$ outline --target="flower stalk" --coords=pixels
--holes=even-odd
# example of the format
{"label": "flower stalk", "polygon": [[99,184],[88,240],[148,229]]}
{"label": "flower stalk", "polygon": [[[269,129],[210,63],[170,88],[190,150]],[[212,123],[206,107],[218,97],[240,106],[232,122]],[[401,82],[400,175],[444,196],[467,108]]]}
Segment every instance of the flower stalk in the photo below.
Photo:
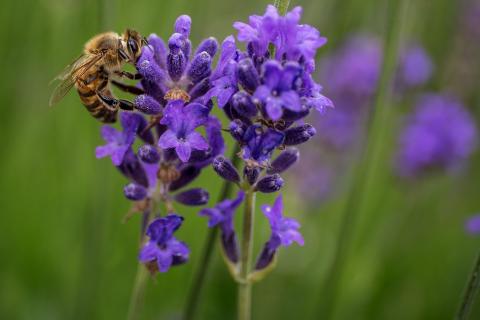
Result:
{"label": "flower stalk", "polygon": [[255,197],[256,193],[249,186],[246,192],[245,203],[244,207],[243,226],[241,252],[239,265],[238,284],[238,320],[247,320],[251,319],[251,295],[252,285],[249,277],[250,268],[252,261],[253,236],[255,205]]}
{"label": "flower stalk", "polygon": [[[207,274],[213,255],[212,255],[218,235],[218,227],[214,227],[208,231],[202,252],[200,265],[196,271],[191,289],[187,299],[184,318],[186,320],[191,320],[195,318],[196,313],[205,281]],[[224,180],[219,197],[217,202],[220,202],[230,197],[232,190],[234,184],[230,181]],[[235,155],[239,152],[239,148],[237,144],[232,152],[231,160],[234,167],[238,167],[240,158]]]}
{"label": "flower stalk", "polygon": [[464,320],[468,319],[471,309],[473,301],[475,298],[477,293],[480,286],[480,252],[478,252],[476,260],[473,269],[469,277],[469,280],[459,309],[455,318],[455,319],[460,320]]}

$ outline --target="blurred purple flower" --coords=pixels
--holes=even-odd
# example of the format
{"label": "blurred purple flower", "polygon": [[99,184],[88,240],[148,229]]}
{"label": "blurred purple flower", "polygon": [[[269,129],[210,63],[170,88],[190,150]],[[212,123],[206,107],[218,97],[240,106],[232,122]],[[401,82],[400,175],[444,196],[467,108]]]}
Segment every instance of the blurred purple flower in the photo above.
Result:
{"label": "blurred purple flower", "polygon": [[419,101],[413,114],[407,119],[407,123],[402,132],[399,139],[399,149],[397,159],[399,175],[414,176],[429,169],[452,169],[458,167],[472,152],[475,146],[477,130],[472,118],[466,109],[455,99],[439,94],[430,94],[422,97]]}
{"label": "blurred purple flower", "polygon": [[182,217],[175,214],[170,214],[165,217],[155,219],[148,227],[146,234],[150,239],[143,247],[140,252],[139,257],[140,262],[145,263],[152,273],[157,271],[162,272],[168,271],[170,267],[187,262],[189,255],[189,250],[185,243],[177,240],[172,234],[181,226],[183,219]]}
{"label": "blurred purple flower", "polygon": [[397,73],[397,79],[403,87],[413,87],[421,85],[427,82],[431,77],[433,70],[433,64],[429,56],[426,52],[424,48],[419,45],[411,45],[401,54],[399,66]]}
{"label": "blurred purple flower", "polygon": [[468,233],[475,235],[480,234],[480,213],[469,218],[468,218],[465,224],[465,228]]}

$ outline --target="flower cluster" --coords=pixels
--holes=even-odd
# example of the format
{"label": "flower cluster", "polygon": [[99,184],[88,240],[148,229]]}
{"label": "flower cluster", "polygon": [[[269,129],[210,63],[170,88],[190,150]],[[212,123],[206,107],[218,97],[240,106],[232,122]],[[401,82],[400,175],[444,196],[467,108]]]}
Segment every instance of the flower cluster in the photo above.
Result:
{"label": "flower cluster", "polygon": [[[299,151],[295,146],[306,142],[317,133],[313,126],[302,121],[313,109],[323,113],[333,106],[332,102],[321,94],[322,87],[313,80],[312,74],[315,69],[314,59],[317,49],[326,43],[326,39],[320,35],[318,30],[308,25],[300,24],[301,8],[296,7],[284,16],[280,16],[275,6],[268,6],[263,16],[251,16],[248,23],[239,22],[233,23],[238,32],[237,40],[246,44],[246,52],[239,49],[232,35],[223,40],[219,61],[211,77],[211,86],[205,98],[216,98],[219,106],[230,120],[229,131],[241,150],[239,154],[244,164],[240,174],[231,161],[222,156],[216,157],[212,164],[218,175],[227,180],[237,184],[247,192],[275,193],[284,186],[284,180],[280,175],[293,165],[299,158]],[[298,231],[299,225],[294,219],[282,217],[282,201],[279,195],[273,207],[263,206],[264,214],[270,222],[272,235],[259,257],[256,266],[256,270],[264,269],[271,263],[280,245],[287,246],[294,241],[303,245],[303,240]],[[238,260],[236,237],[232,222],[234,211],[244,197],[242,191],[235,200],[227,200],[209,209],[202,210],[200,214],[209,217],[209,226],[219,226],[222,232],[222,242],[225,255],[231,263],[236,264]],[[278,156],[274,157],[275,150],[281,150]]]}
{"label": "flower cluster", "polygon": [[[135,203],[132,209],[145,213],[147,239],[138,258],[153,272],[164,272],[188,259],[189,248],[183,243],[172,235],[182,224],[183,218],[175,212],[174,203],[196,206],[207,204],[209,193],[201,187],[180,191],[197,177],[202,169],[210,165],[224,179],[238,185],[242,189],[235,199],[225,199],[211,208],[202,209],[199,214],[209,218],[208,226],[220,228],[222,246],[227,260],[235,265],[239,260],[239,248],[233,221],[235,213],[246,197],[256,192],[273,193],[283,188],[284,180],[280,175],[299,160],[299,151],[294,146],[304,143],[316,134],[315,127],[302,121],[313,109],[323,113],[334,105],[321,93],[322,87],[313,80],[316,50],[327,42],[314,27],[300,23],[301,8],[297,7],[282,17],[274,6],[268,6],[264,16],[251,16],[248,23],[236,22],[233,27],[238,31],[237,41],[246,43],[246,50],[239,49],[234,36],[228,36],[223,42],[216,67],[211,66],[219,45],[214,38],[206,38],[194,51],[190,40],[191,18],[185,15],[179,16],[174,25],[174,32],[166,43],[159,37],[153,34],[148,37],[148,45],[144,47],[136,65],[141,80],[137,87],[144,92],[134,99],[135,111],[120,113],[122,131],[106,125],[102,129],[102,135],[107,144],[96,149],[97,158],[110,156],[112,162],[130,182],[124,187],[124,195]],[[271,235],[257,261],[256,270],[264,269],[272,262],[279,247],[290,245],[293,241],[303,246],[303,239],[298,230],[300,226],[294,219],[282,217],[282,197],[278,196],[273,207],[264,205],[262,209],[271,226]],[[223,154],[225,146],[221,131],[228,131],[241,151],[237,156],[243,160],[242,174]],[[222,129],[220,121],[210,113],[215,101],[231,121],[227,129]],[[164,204],[166,214],[160,215],[160,203]]]}
{"label": "flower cluster", "polygon": [[456,100],[447,96],[435,94],[421,96],[414,112],[409,118],[400,136],[399,141],[400,146],[397,158],[399,173],[405,176],[415,176],[434,169],[456,169],[471,154],[475,146],[477,131],[474,123],[470,115],[464,107]]}
{"label": "flower cluster", "polygon": [[[212,103],[202,97],[210,88],[211,61],[217,51],[217,41],[213,38],[208,38],[202,42],[196,52],[192,56],[189,36],[191,21],[189,16],[180,16],[175,23],[175,32],[168,41],[168,49],[159,37],[152,35],[148,38],[149,46],[143,48],[142,54],[137,63],[137,69],[142,78],[140,85],[145,93],[135,97],[136,112],[124,112],[120,114],[121,131],[109,126],[102,127],[101,133],[107,145],[96,147],[96,158],[110,156],[113,163],[130,182],[123,189],[126,198],[135,202],[132,210],[143,212],[148,220],[154,219],[148,226],[146,235],[151,239],[143,246],[139,259],[147,265],[152,272],[165,272],[172,266],[185,262],[188,258],[188,247],[173,237],[173,232],[180,227],[183,219],[175,213],[174,202],[197,207],[206,204],[209,199],[209,193],[202,188],[193,188],[186,190],[181,190],[198,177],[202,169],[209,166],[214,157],[224,153],[224,143],[221,133],[221,125],[219,120],[210,114]],[[157,218],[160,214],[159,203],[164,203],[167,217]],[[199,131],[199,128],[207,134],[205,138]],[[136,141],[141,145],[136,149]]]}

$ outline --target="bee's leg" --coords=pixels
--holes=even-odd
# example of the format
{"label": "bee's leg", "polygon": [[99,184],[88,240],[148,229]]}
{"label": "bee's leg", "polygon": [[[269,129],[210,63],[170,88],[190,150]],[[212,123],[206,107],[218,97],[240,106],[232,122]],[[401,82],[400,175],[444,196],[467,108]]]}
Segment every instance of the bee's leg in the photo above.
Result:
{"label": "bee's leg", "polygon": [[146,92],[140,88],[122,83],[114,80],[111,80],[111,83],[123,91],[137,95],[143,94]]}
{"label": "bee's leg", "polygon": [[139,80],[143,78],[144,77],[140,74],[139,73],[133,74],[129,72],[125,71],[115,71],[116,76],[125,77],[132,80]]}
{"label": "bee's leg", "polygon": [[135,109],[135,105],[131,102],[127,100],[121,99],[117,99],[111,96],[108,96],[97,91],[97,95],[106,106],[113,111],[117,110],[119,108],[123,110],[132,111]]}

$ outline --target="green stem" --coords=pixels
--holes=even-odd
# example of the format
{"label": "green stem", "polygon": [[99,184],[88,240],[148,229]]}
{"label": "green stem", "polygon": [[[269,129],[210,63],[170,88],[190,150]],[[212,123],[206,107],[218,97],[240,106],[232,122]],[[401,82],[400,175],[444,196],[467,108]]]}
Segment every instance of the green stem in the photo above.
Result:
{"label": "green stem", "polygon": [[460,320],[464,320],[468,319],[472,304],[475,297],[480,286],[480,253],[478,253],[475,264],[471,273],[469,279],[467,286],[465,290],[464,296],[457,314],[455,319]]}
{"label": "green stem", "polygon": [[246,197],[244,206],[243,229],[241,251],[239,266],[238,293],[238,320],[247,320],[251,319],[251,283],[248,279],[251,264],[253,247],[253,234],[255,206],[255,196],[256,194],[251,188],[246,191]]}
{"label": "green stem", "polygon": [[139,319],[141,306],[142,307],[145,290],[148,277],[148,270],[142,263],[138,263],[137,271],[131,296],[129,307],[128,315],[127,320],[135,320]]}
{"label": "green stem", "polygon": [[[139,319],[140,313],[142,306],[145,293],[145,290],[148,278],[148,272],[147,268],[143,264],[139,261],[136,274],[130,299],[127,320],[135,320]],[[150,221],[154,218],[158,204],[156,199],[152,199],[149,210],[143,213],[140,229],[140,248],[145,243],[146,239],[145,229],[148,225]]]}
{"label": "green stem", "polygon": [[[187,299],[184,318],[186,320],[192,320],[195,318],[202,291],[207,274],[207,272],[212,260],[212,254],[214,250],[218,232],[218,228],[214,227],[208,231],[201,255],[201,261],[199,266],[195,273],[192,286]],[[229,198],[232,191],[233,183],[225,180],[223,183],[220,195],[219,195],[217,203]],[[237,168],[238,168],[240,158],[237,155],[240,147],[236,146],[233,151],[231,157],[232,164]]]}
{"label": "green stem", "polygon": [[371,176],[378,161],[382,143],[387,128],[385,120],[388,116],[389,109],[387,105],[398,55],[398,46],[410,0],[389,1],[389,24],[386,38],[385,57],[375,99],[374,108],[368,125],[367,142],[366,150],[362,154],[360,164],[355,170],[351,188],[343,212],[333,261],[328,272],[325,285],[323,290],[322,301],[319,305],[323,319],[332,319],[341,278],[345,264],[356,218],[365,202]]}
{"label": "green stem", "polygon": [[279,14],[283,16],[284,15],[286,14],[290,3],[290,0],[276,0],[274,1],[274,5],[278,10]]}

